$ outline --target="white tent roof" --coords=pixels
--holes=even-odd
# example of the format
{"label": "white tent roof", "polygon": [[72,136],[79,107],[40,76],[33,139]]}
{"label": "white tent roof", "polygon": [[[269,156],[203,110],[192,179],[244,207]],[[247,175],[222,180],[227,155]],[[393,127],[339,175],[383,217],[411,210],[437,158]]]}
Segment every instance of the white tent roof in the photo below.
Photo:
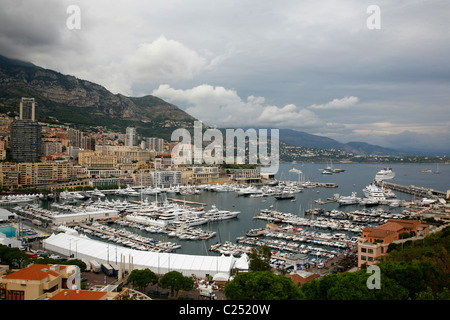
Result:
{"label": "white tent roof", "polygon": [[239,259],[236,262],[234,267],[237,269],[244,270],[248,270],[249,268],[249,259],[247,254],[245,253],[243,253]]}
{"label": "white tent roof", "polygon": [[78,259],[95,260],[100,263],[114,263],[120,265],[121,257],[125,257],[125,269],[130,270],[130,262],[133,262],[133,269],[143,269],[147,268],[156,273],[162,274],[172,271],[178,271],[187,276],[195,275],[198,277],[205,278],[207,274],[213,276],[218,273],[230,274],[236,261],[234,257],[218,256],[205,256],[169,253],[161,253],[131,249],[88,238],[88,237],[71,233],[54,234],[44,240],[44,248],[67,256],[72,254]]}
{"label": "white tent roof", "polygon": [[216,281],[228,281],[230,277],[228,274],[220,273],[216,273],[218,274],[214,275],[213,280]]}

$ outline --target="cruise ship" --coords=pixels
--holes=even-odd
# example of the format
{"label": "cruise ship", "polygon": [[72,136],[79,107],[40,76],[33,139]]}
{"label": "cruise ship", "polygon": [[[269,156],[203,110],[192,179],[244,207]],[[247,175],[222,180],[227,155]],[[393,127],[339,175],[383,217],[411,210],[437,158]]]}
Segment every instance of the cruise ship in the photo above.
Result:
{"label": "cruise ship", "polygon": [[389,180],[394,178],[395,176],[395,172],[391,170],[393,169],[389,167],[387,167],[377,172],[375,177],[375,181]]}

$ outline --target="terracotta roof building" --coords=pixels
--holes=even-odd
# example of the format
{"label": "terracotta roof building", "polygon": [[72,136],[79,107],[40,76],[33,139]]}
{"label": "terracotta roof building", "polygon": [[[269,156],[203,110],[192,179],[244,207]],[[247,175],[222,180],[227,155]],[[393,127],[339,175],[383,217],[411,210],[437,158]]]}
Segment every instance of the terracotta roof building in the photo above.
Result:
{"label": "terracotta roof building", "polygon": [[302,285],[312,280],[320,277],[320,274],[308,272],[300,270],[297,271],[289,274],[288,273],[287,277],[291,278],[295,285],[300,286],[298,285]]}
{"label": "terracotta roof building", "polygon": [[114,300],[118,295],[118,293],[112,292],[104,292],[67,289],[67,284],[70,277],[74,276],[78,269],[76,266],[66,265],[58,265],[34,264],[16,271],[10,274],[0,277],[0,300]]}
{"label": "terracotta roof building", "polygon": [[49,300],[108,300],[108,292],[93,291],[83,290],[60,290],[57,294],[50,298]]}
{"label": "terracotta roof building", "polygon": [[62,288],[65,283],[62,279],[66,279],[76,271],[72,266],[51,265],[41,264],[34,264],[7,275],[0,277],[0,300],[40,300],[46,298],[46,294],[54,292]]}
{"label": "terracotta roof building", "polygon": [[414,220],[407,220],[389,219],[388,222],[375,228],[365,228],[362,233],[362,237],[358,240],[358,267],[360,267],[364,264],[371,265],[378,262],[379,258],[387,254],[388,246],[395,241],[400,240],[403,234],[407,234],[409,236],[426,236],[429,231],[429,227],[426,225],[422,225],[420,221]]}

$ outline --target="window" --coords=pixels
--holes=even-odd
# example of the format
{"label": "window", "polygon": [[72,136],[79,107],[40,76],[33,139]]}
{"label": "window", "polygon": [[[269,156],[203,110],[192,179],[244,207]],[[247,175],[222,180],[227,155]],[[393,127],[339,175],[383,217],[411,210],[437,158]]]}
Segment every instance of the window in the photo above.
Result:
{"label": "window", "polygon": [[24,291],[14,290],[9,290],[8,293],[8,300],[24,300]]}
{"label": "window", "polygon": [[368,249],[368,253],[371,254],[373,254],[373,249]]}
{"label": "window", "polygon": [[361,254],[361,259],[362,261],[366,261],[366,256],[362,255]]}
{"label": "window", "polygon": [[367,249],[363,247],[361,248],[361,252],[366,253],[367,251]]}

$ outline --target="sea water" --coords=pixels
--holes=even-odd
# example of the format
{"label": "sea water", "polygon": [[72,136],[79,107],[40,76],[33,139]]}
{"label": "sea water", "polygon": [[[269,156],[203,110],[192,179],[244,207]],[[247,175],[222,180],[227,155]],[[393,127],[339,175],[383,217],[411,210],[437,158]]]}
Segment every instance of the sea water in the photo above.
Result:
{"label": "sea water", "polygon": [[[276,180],[291,181],[297,181],[301,180],[308,181],[337,183],[338,188],[306,188],[300,193],[296,193],[296,201],[286,200],[276,200],[273,196],[256,198],[239,196],[234,192],[218,192],[204,191],[200,194],[186,196],[169,194],[169,198],[176,198],[182,200],[206,203],[205,211],[215,205],[222,210],[241,211],[237,218],[227,220],[212,222],[197,227],[218,232],[216,236],[207,240],[182,240],[162,234],[150,234],[136,229],[132,231],[159,240],[176,242],[182,245],[175,253],[207,255],[215,254],[208,251],[211,245],[227,241],[236,242],[237,237],[245,236],[246,232],[251,229],[265,227],[268,222],[253,218],[263,209],[273,208],[282,212],[294,214],[303,217],[305,210],[316,208],[322,208],[326,211],[336,209],[348,212],[363,208],[358,205],[341,207],[336,203],[330,203],[323,205],[319,205],[314,201],[320,199],[324,201],[336,194],[347,196],[357,191],[357,196],[364,197],[362,189],[372,182],[377,172],[387,166],[391,167],[396,174],[395,178],[391,182],[406,185],[414,185],[444,191],[450,189],[450,165],[439,165],[440,174],[421,172],[425,167],[436,171],[436,165],[414,164],[394,164],[390,165],[374,164],[333,164],[334,168],[344,169],[344,172],[327,175],[322,174],[320,169],[326,168],[327,164],[319,163],[282,163],[276,176]],[[398,198],[404,200],[414,200],[414,195],[394,191]],[[393,213],[404,211],[404,208],[390,208],[386,206],[378,206]],[[289,171],[294,168],[301,171],[302,175]],[[150,201],[154,201],[155,196],[146,196]],[[306,216],[313,219],[316,217]]]}

